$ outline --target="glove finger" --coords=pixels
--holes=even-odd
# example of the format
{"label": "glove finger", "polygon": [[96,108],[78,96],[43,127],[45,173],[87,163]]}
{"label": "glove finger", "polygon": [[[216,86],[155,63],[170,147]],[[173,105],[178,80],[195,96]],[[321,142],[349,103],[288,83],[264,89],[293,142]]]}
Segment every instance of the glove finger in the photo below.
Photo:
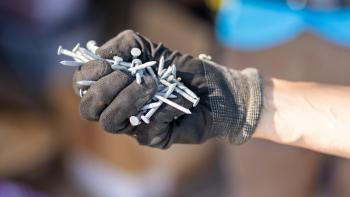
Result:
{"label": "glove finger", "polygon": [[117,70],[108,75],[103,77],[95,83],[91,85],[91,86],[87,92],[82,98],[80,104],[80,113],[82,117],[88,120],[98,120],[102,112],[112,101],[116,96],[119,93],[133,81],[133,77],[128,73],[121,71]]}
{"label": "glove finger", "polygon": [[143,60],[148,60],[144,57],[147,57],[149,47],[144,46],[146,42],[144,42],[144,40],[137,32],[130,30],[125,30],[117,35],[117,36],[108,41],[100,47],[97,49],[96,53],[102,57],[111,59],[113,56],[117,56],[122,57],[124,61],[131,61],[133,58],[130,52],[132,48],[138,48],[142,50],[142,54],[139,58]]}
{"label": "glove finger", "polygon": [[[216,136],[215,131],[211,132],[212,120],[212,116],[210,115],[211,111],[210,107],[200,104],[193,109],[191,114],[187,116],[183,116],[179,117],[173,125],[171,125],[171,134],[172,134],[171,138],[166,146],[169,146],[174,143],[189,144],[198,144],[202,143],[208,139]],[[210,132],[205,132],[209,130]]]}
{"label": "glove finger", "polygon": [[[149,146],[161,148],[165,148],[169,141],[171,134],[171,129],[173,124],[176,124],[176,119],[184,115],[185,113],[167,104],[163,103],[163,104],[155,114],[151,118],[149,124],[143,124],[139,126],[135,129],[138,142],[143,145],[147,145]],[[189,109],[193,104],[186,100],[182,97],[178,95],[178,97],[172,101]]]}
{"label": "glove finger", "polygon": [[144,76],[141,84],[137,84],[136,81],[133,82],[119,93],[118,95],[106,109],[102,113],[100,117],[100,123],[106,131],[113,132],[113,133],[130,131],[131,127],[129,123],[129,117],[136,114],[154,95],[156,91],[157,87],[156,82],[149,76]]}
{"label": "glove finger", "polygon": [[109,63],[105,61],[97,60],[93,60],[84,64],[77,69],[74,74],[73,79],[73,87],[76,94],[79,95],[79,90],[82,89],[88,89],[86,88],[88,87],[77,84],[77,81],[83,80],[96,81],[102,77],[107,75],[113,72]]}

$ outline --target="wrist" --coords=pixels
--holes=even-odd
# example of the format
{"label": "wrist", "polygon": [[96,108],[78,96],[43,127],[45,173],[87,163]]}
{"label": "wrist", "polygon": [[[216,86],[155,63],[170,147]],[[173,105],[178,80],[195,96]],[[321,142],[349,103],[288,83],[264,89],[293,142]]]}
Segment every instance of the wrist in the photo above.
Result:
{"label": "wrist", "polygon": [[286,81],[272,78],[273,79],[265,79],[264,86],[264,101],[260,120],[259,121],[255,132],[253,136],[254,138],[258,138],[270,140],[275,142],[284,143],[294,143],[300,139],[302,135],[296,128],[295,130],[295,125],[298,124],[294,119],[293,108],[296,104],[297,95],[295,92],[297,84]]}

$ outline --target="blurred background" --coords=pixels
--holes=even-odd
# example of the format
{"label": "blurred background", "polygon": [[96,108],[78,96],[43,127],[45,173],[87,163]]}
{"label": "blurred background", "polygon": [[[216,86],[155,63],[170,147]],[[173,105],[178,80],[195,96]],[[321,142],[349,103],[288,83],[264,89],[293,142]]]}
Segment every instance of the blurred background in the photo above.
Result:
{"label": "blurred background", "polygon": [[125,29],[133,29],[157,42],[161,42],[170,48],[194,55],[205,53],[212,55],[215,61],[232,68],[257,67],[265,77],[274,77],[295,81],[309,81],[345,85],[350,85],[350,0],[166,0],[108,0],[0,0],[0,197],[44,196],[133,197],[171,197],[176,196],[227,197],[257,197],[350,196],[350,161],[343,159],[260,140],[252,140],[243,146],[237,147],[221,141],[211,141],[201,145],[175,145],[168,150],[162,151],[140,146],[132,139],[125,136],[114,135],[104,132],[97,123],[86,122],[79,117],[79,97],[74,94],[70,84],[74,70],[57,64],[64,58],[56,55],[58,44],[71,49],[77,42],[84,43],[92,38],[101,44]]}

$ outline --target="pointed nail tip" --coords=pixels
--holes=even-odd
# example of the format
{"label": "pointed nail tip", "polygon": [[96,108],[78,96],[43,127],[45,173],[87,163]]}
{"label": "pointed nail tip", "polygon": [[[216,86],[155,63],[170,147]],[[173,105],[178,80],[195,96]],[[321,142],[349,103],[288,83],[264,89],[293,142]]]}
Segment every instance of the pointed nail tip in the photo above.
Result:
{"label": "pointed nail tip", "polygon": [[77,51],[79,49],[80,45],[80,43],[77,43],[75,47],[74,46],[73,51]]}

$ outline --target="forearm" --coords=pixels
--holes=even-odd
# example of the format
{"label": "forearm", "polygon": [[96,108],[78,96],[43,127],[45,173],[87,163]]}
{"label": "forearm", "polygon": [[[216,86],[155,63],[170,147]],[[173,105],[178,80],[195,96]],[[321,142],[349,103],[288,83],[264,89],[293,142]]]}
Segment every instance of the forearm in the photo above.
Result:
{"label": "forearm", "polygon": [[271,140],[279,143],[297,146],[320,152],[346,157],[350,158],[350,91],[350,87],[324,85],[320,84],[301,82],[290,82],[274,79],[266,80],[264,95],[264,105],[261,117],[255,133],[253,137]]}

